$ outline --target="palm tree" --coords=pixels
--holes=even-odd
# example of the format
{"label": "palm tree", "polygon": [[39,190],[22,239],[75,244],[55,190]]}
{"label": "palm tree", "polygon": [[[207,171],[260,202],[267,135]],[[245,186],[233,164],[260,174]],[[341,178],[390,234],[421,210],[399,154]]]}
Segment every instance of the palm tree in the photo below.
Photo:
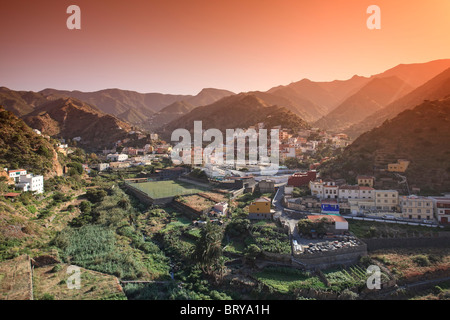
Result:
{"label": "palm tree", "polygon": [[206,225],[201,232],[201,237],[198,241],[195,248],[194,253],[194,258],[199,264],[202,269],[206,274],[211,275],[214,273],[215,268],[219,261],[222,256],[222,244],[223,232],[221,226],[213,225],[209,220]]}

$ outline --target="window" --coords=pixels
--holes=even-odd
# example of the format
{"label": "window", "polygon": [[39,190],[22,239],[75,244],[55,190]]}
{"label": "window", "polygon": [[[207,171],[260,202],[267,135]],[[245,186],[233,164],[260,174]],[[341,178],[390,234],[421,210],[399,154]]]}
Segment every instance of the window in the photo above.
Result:
{"label": "window", "polygon": [[417,209],[417,213],[421,213],[421,209]]}

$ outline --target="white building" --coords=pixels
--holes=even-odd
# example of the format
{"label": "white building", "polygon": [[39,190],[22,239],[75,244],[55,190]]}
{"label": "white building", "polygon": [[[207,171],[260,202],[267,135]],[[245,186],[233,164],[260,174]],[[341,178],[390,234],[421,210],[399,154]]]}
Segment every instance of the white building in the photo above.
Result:
{"label": "white building", "polygon": [[109,160],[113,162],[119,162],[124,161],[128,159],[128,155],[124,154],[120,154],[117,153],[113,154],[108,154],[107,156],[107,160]]}
{"label": "white building", "polygon": [[18,182],[21,175],[22,176],[27,175],[27,170],[22,169],[18,169],[16,170],[10,170],[9,169],[8,174],[11,179],[14,179],[15,182]]}
{"label": "white building", "polygon": [[450,220],[450,195],[446,195],[442,197],[433,197],[431,198],[433,202],[434,211],[437,219],[439,223],[446,224],[448,224]]}
{"label": "white building", "polygon": [[31,191],[40,194],[44,192],[44,181],[43,176],[36,176],[32,174],[28,174],[19,177],[19,182],[16,186],[26,191]]}
{"label": "white building", "polygon": [[339,197],[338,195],[339,199],[356,199],[360,197],[360,191],[359,186],[355,186],[345,185],[339,187],[339,193],[338,191]]}

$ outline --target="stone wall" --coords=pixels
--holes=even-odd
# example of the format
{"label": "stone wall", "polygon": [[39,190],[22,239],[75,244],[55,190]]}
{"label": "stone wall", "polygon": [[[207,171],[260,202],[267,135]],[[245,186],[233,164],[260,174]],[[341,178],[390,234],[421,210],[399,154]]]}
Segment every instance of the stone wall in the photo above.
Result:
{"label": "stone wall", "polygon": [[302,264],[304,264],[307,269],[325,269],[333,267],[342,265],[346,266],[358,263],[360,258],[367,255],[367,245],[363,243],[359,245],[360,246],[339,249],[334,251],[325,252],[309,254],[294,254],[293,259]]}
{"label": "stone wall", "polygon": [[425,237],[403,238],[389,238],[367,239],[362,240],[367,244],[367,251],[373,251],[382,249],[397,248],[408,248],[427,247],[446,248],[450,248],[450,243],[449,238],[444,236],[445,237]]}

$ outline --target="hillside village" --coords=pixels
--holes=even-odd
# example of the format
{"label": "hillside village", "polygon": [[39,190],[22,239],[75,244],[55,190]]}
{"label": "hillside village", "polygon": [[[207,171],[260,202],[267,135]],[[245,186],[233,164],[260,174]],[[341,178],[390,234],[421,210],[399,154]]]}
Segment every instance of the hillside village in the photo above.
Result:
{"label": "hillside village", "polygon": [[[135,123],[120,125],[123,121],[75,98],[66,98],[71,93],[52,91],[53,96],[35,95],[43,105],[20,117],[0,107],[1,130],[0,145],[0,298],[43,299],[236,299],[371,299],[448,298],[450,194],[446,180],[449,170],[441,165],[448,139],[449,99],[442,97],[407,109],[382,125],[354,139],[343,131],[334,131],[314,125],[333,120],[304,121],[293,103],[286,107],[273,105],[263,99],[281,101],[267,93],[234,94],[220,91],[216,100],[178,115],[161,129],[149,132]],[[231,125],[251,129],[257,141],[261,129],[278,129],[280,166],[275,171],[266,163],[225,163],[214,157],[197,165],[176,162],[171,156],[175,143],[167,139],[167,129],[183,124],[189,130],[192,126],[191,119],[208,120],[212,114],[217,126]],[[71,266],[81,267],[87,294],[63,294],[69,282],[66,270]],[[59,119],[61,111],[67,118],[75,113],[93,122],[81,130],[69,127]],[[367,289],[368,266],[377,266],[381,271],[381,288],[375,291]],[[241,148],[234,144],[234,155],[243,154],[248,159],[258,151],[247,143]],[[419,155],[409,141],[415,135],[423,148],[432,148],[430,154]],[[226,117],[227,107],[242,111],[242,116]],[[190,157],[206,153],[206,144],[191,151]],[[418,131],[416,119],[427,117],[427,127]],[[109,134],[96,137],[104,118]],[[417,167],[434,176],[418,180]],[[363,79],[353,77],[351,82],[363,86],[369,83]],[[393,146],[393,135],[405,144]],[[148,119],[158,118],[157,113],[147,111]],[[431,137],[437,133],[440,137],[429,144]],[[11,91],[3,88],[10,102]],[[173,104],[175,97],[169,96],[167,103]],[[387,105],[392,99],[381,99]],[[11,276],[13,269],[19,276]]]}

